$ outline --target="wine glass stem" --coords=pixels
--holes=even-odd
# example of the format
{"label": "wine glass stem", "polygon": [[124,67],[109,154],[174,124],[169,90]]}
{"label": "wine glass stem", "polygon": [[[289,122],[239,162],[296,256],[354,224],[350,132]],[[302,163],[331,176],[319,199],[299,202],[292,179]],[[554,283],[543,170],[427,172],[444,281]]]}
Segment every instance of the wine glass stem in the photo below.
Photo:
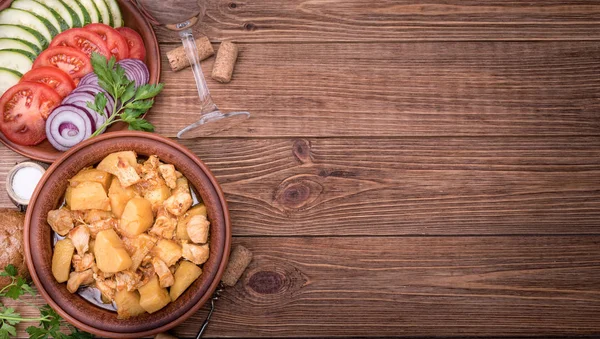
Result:
{"label": "wine glass stem", "polygon": [[179,32],[180,37],[191,66],[199,95],[201,107],[201,114],[205,114],[219,110],[212,100],[208,87],[200,65],[200,60],[196,44],[191,29],[186,29]]}

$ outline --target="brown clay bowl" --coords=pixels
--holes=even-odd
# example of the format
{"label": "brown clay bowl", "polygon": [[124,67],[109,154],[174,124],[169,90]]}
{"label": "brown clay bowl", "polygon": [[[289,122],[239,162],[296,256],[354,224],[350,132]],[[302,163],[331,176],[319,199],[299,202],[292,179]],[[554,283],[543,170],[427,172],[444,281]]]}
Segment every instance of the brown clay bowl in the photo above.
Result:
{"label": "brown clay bowl", "polygon": [[[215,178],[201,160],[186,148],[169,139],[150,133],[131,131],[121,131],[102,135],[87,140],[71,149],[49,167],[36,188],[27,210],[24,229],[25,252],[27,264],[33,280],[43,298],[67,321],[83,330],[103,337],[136,338],[144,337],[165,331],[179,324],[198,310],[212,295],[219,283],[229,256],[231,236],[229,214],[223,193]],[[46,220],[47,212],[61,206],[67,185],[67,179],[72,177],[82,168],[96,164],[111,152],[133,150],[142,156],[157,155],[162,161],[172,164],[188,178],[191,186],[206,205],[210,223],[210,258],[202,267],[203,273],[180,298],[155,313],[123,320],[117,319],[116,313],[98,307],[79,296],[68,292],[65,283],[58,284],[51,273],[52,243],[52,231]]]}
{"label": "brown clay bowl", "polygon": [[[118,0],[119,5],[123,16],[124,25],[137,31],[142,37],[147,53],[145,61],[150,73],[149,83],[154,84],[158,84],[161,71],[161,56],[158,42],[152,27],[141,12],[137,8],[131,0]],[[34,146],[24,146],[13,143],[0,132],[0,141],[10,149],[22,155],[42,162],[51,163],[60,157],[64,153],[57,150],[46,140],[39,144]],[[126,125],[119,123],[108,128],[105,133],[128,129]],[[0,0],[0,10],[9,7],[13,0]]]}

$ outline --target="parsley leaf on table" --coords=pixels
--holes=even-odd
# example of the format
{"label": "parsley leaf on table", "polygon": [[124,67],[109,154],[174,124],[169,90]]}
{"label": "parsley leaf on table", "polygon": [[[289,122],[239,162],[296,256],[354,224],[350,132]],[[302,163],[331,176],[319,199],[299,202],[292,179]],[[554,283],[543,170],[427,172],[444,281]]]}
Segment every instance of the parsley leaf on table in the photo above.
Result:
{"label": "parsley leaf on table", "polygon": [[[40,317],[36,318],[24,318],[11,307],[7,307],[0,303],[0,339],[8,339],[17,335],[16,329],[16,325],[22,322],[39,322],[39,327],[33,326],[29,326],[26,330],[30,338],[37,339],[53,338],[58,339],[90,339],[94,337],[90,333],[79,331],[76,327],[69,326],[71,334],[66,334],[61,332],[61,326],[63,319],[48,305],[40,306]],[[17,300],[25,294],[36,295],[35,291],[22,276],[18,276],[18,269],[12,265],[7,265],[3,271],[0,271],[0,277],[7,277],[11,278],[11,282],[6,286],[0,290],[0,297],[8,297]]]}

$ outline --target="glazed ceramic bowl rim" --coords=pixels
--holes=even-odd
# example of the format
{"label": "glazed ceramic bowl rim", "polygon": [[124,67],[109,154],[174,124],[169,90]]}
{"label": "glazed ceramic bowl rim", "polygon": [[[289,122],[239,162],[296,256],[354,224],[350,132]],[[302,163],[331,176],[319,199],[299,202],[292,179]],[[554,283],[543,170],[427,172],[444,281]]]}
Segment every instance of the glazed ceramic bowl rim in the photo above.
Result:
{"label": "glazed ceramic bowl rim", "polygon": [[[178,325],[197,311],[212,295],[219,284],[226,265],[228,261],[231,243],[231,225],[226,201],[223,193],[215,177],[201,160],[188,149],[172,140],[153,133],[130,131],[120,131],[104,134],[87,140],[66,152],[55,162],[49,167],[42,177],[32,196],[30,204],[31,208],[26,214],[24,230],[25,255],[28,268],[31,276],[40,294],[52,308],[56,310],[58,314],[70,323],[83,330],[99,336],[110,337],[135,338],[148,336],[165,331]],[[181,316],[167,323],[154,328],[143,331],[122,333],[92,326],[78,317],[67,312],[50,295],[41,281],[36,270],[31,251],[31,228],[33,209],[36,205],[43,186],[53,175],[57,175],[56,170],[60,168],[63,160],[76,155],[90,145],[104,141],[118,140],[120,138],[139,138],[161,143],[180,151],[198,166],[213,186],[218,198],[218,202],[223,210],[224,226],[224,246],[220,252],[221,258],[217,263],[216,272],[206,291],[196,303],[188,302],[184,304],[187,309]],[[88,164],[82,164],[82,168]]]}

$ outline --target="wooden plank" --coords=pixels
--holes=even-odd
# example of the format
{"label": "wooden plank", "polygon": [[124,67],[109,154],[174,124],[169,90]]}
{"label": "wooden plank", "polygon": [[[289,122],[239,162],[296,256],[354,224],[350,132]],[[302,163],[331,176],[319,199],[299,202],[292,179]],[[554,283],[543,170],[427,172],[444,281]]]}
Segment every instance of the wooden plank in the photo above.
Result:
{"label": "wooden plank", "polygon": [[[555,236],[551,237],[382,237],[302,238],[236,238],[234,244],[240,243],[253,251],[255,258],[236,286],[223,291],[205,337],[392,336],[408,337],[421,336],[503,336],[600,335],[600,294],[597,289],[600,278],[600,236]],[[194,337],[207,312],[206,306],[174,331],[180,337]],[[32,307],[21,306],[17,309],[24,315],[34,316],[36,311]],[[42,305],[41,298],[29,300]],[[21,334],[26,326],[20,324]]]}
{"label": "wooden plank", "polygon": [[[600,234],[600,139],[595,137],[525,138],[488,138],[310,139],[201,139],[182,142],[207,163],[222,185],[229,203],[235,235],[256,236],[389,235],[550,234]],[[17,158],[5,149],[0,155],[13,163]],[[1,206],[11,205],[3,190],[0,195]],[[4,181],[8,166],[3,164],[0,181]]]}
{"label": "wooden plank", "polygon": [[[242,44],[240,57],[231,84],[220,84],[209,78],[208,85],[216,102],[223,111],[248,110],[253,114],[244,124],[218,135],[232,137],[269,137],[392,136],[507,135],[599,135],[600,87],[600,45],[594,42],[458,42],[454,43],[400,43],[280,44]],[[182,128],[198,119],[199,101],[190,69],[176,73],[171,71],[164,57],[162,80],[167,84],[149,117],[162,135],[174,136]],[[210,74],[214,58],[203,63],[204,74]],[[174,45],[162,45],[162,52],[166,53]]]}
{"label": "wooden plank", "polygon": [[[223,291],[207,333],[207,337],[391,336],[502,336],[534,335],[542,337],[553,335],[600,335],[600,294],[598,290],[600,275],[600,237],[515,237],[371,238],[252,238],[239,241],[254,252],[254,260],[236,287]],[[175,332],[181,337],[192,337],[205,317],[205,312],[199,312]]]}
{"label": "wooden plank", "polygon": [[[330,0],[250,1],[240,0],[222,1],[213,0],[208,2],[204,24],[195,28],[196,34],[203,33],[216,40],[232,39],[245,42],[334,41],[406,41],[443,40],[599,40],[600,28],[597,24],[600,13],[600,4],[596,1],[577,0],[573,1],[541,0],[510,2],[498,0],[472,0],[428,1],[400,0],[390,1]],[[148,8],[162,7],[155,16],[167,22],[181,21],[193,14],[196,6],[194,1],[181,1],[164,9],[163,1],[157,1]],[[175,41],[178,35],[160,27],[156,32],[161,42]]]}

